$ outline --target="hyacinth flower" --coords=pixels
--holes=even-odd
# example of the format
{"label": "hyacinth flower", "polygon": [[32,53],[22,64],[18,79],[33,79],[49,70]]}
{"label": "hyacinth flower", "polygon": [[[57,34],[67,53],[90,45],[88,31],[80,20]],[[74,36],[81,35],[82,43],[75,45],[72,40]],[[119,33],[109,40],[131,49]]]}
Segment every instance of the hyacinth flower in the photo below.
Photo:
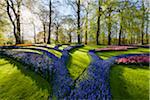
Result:
{"label": "hyacinth flower", "polygon": [[[67,68],[65,63],[68,58],[69,57],[69,53],[66,52],[62,53],[66,55],[62,55],[61,59],[59,61],[55,61],[54,63],[53,78],[52,83],[53,89],[53,93],[59,100],[59,98],[63,98],[69,95],[71,91],[71,89],[73,85],[73,81],[70,76],[69,73],[68,69]],[[68,53],[68,57],[67,56]]]}
{"label": "hyacinth flower", "polygon": [[79,99],[83,100],[81,99],[94,100],[110,100],[111,98],[110,88],[109,83],[109,70],[112,63],[109,61],[105,61],[99,58],[94,52],[95,52],[94,50],[90,50],[89,53],[91,55],[92,59],[92,61],[87,70],[87,74],[88,74],[87,78],[81,80],[77,80],[77,85],[76,85],[74,90],[72,90],[70,95],[67,97],[65,98],[70,99]]}
{"label": "hyacinth flower", "polygon": [[51,75],[50,73],[52,73],[51,71],[53,70],[49,69],[53,67],[49,67],[52,63],[53,62],[51,58],[50,58],[46,55],[43,54],[43,55],[37,53],[29,52],[21,52],[13,50],[14,51],[10,50],[5,50],[7,51],[3,52],[4,54],[12,57],[26,64],[31,65],[33,66],[29,68],[39,74],[44,78],[50,77],[46,75],[50,74]]}

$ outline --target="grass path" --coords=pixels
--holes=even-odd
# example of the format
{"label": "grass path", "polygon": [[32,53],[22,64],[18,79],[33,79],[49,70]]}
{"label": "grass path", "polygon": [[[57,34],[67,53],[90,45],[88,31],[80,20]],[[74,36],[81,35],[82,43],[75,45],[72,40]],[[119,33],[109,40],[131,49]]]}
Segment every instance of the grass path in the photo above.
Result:
{"label": "grass path", "polygon": [[38,75],[34,73],[29,70],[22,69],[24,65],[23,65],[10,59],[0,56],[0,100],[22,100],[20,99],[27,100],[47,100],[51,90],[50,86],[47,81],[46,81]]}
{"label": "grass path", "polygon": [[74,79],[78,78],[79,74],[80,76],[86,67],[87,68],[91,61],[91,57],[88,55],[88,51],[91,49],[93,49],[99,47],[100,48],[104,46],[84,46],[84,47],[77,49],[73,50],[70,54],[71,55],[70,60],[67,67],[68,67],[68,69],[72,78]]}

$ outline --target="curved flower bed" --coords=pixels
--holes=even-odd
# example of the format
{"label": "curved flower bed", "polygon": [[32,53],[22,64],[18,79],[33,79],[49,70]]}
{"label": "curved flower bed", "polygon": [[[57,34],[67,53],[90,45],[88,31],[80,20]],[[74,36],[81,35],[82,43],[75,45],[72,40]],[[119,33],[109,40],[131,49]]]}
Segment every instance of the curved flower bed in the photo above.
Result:
{"label": "curved flower bed", "polygon": [[92,50],[88,52],[90,53],[88,54],[92,57],[92,61],[88,68],[86,70],[87,74],[88,75],[84,75],[85,73],[81,76],[82,78],[78,80],[77,79],[76,85],[73,90],[72,90],[70,95],[67,97],[66,98],[66,99],[70,99],[77,100],[75,99],[83,100],[81,99],[96,100],[110,100],[111,98],[109,82],[109,69],[112,63],[110,62],[112,61],[105,61],[100,58],[94,53],[96,51]]}
{"label": "curved flower bed", "polygon": [[115,48],[104,48],[96,49],[96,51],[102,51],[100,52],[105,51],[127,51],[127,48],[125,47],[119,47]]}
{"label": "curved flower bed", "polygon": [[137,47],[133,46],[109,46],[105,48],[101,48],[95,49],[97,52],[99,51],[103,52],[101,51],[125,51],[129,49],[137,49]]}
{"label": "curved flower bed", "polygon": [[69,72],[66,66],[67,62],[69,58],[69,52],[65,51],[63,51],[62,54],[61,58],[58,60],[54,62],[53,78],[52,78],[53,94],[58,98],[56,99],[60,99],[64,98],[70,94],[73,84],[73,81],[69,74]]}
{"label": "curved flower bed", "polygon": [[21,52],[20,50],[20,52],[13,50],[14,51],[10,50],[6,50],[8,51],[1,52],[1,54],[6,55],[15,59],[29,65],[33,65],[29,67],[25,67],[28,68],[34,71],[42,76],[43,78],[48,79],[50,78],[48,74],[52,73],[51,70],[52,72],[52,67],[50,65],[52,64],[53,60],[47,56],[43,54],[43,55],[37,53],[29,52]]}
{"label": "curved flower bed", "polygon": [[122,48],[133,49],[137,49],[139,47],[133,46],[108,46],[108,48]]}
{"label": "curved flower bed", "polygon": [[53,60],[58,60],[58,57],[57,57],[53,54],[45,50],[37,48],[31,48],[19,46],[1,46],[0,48],[1,50],[5,50],[6,48],[6,50],[13,49],[21,49],[34,50],[41,52],[46,55],[50,58],[55,59]]}
{"label": "curved flower bed", "polygon": [[142,54],[140,55],[130,55],[120,58],[116,59],[116,63],[121,64],[149,64],[150,62],[150,56],[147,54],[148,55],[144,54],[146,55]]}

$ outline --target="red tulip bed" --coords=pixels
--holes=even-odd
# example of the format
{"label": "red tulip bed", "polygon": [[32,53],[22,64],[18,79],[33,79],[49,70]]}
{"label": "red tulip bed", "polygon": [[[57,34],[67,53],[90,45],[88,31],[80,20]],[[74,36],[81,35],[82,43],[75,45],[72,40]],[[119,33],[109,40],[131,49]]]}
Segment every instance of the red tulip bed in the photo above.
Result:
{"label": "red tulip bed", "polygon": [[118,64],[149,64],[150,60],[150,57],[147,55],[136,55],[134,56],[130,56],[117,59],[116,62]]}
{"label": "red tulip bed", "polygon": [[98,52],[99,51],[103,52],[101,51],[127,51],[129,49],[136,49],[138,47],[130,46],[109,46],[105,48],[99,48],[94,50]]}

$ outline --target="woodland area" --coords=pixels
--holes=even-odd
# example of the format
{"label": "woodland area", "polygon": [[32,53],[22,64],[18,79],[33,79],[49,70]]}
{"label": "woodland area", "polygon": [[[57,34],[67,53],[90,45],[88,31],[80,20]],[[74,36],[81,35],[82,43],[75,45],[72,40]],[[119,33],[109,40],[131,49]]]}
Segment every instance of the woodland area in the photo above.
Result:
{"label": "woodland area", "polygon": [[[9,44],[36,43],[34,44],[41,43],[45,43],[49,44],[54,43],[58,44],[59,43],[64,43],[93,44],[97,45],[101,44],[110,45],[114,45],[145,44],[149,44],[150,31],[149,28],[149,0],[1,0],[0,3],[0,44]],[[25,13],[25,9],[30,13],[30,17]],[[24,17],[28,16],[28,20]],[[40,29],[36,28],[40,26]],[[29,29],[31,31],[25,31]],[[32,33],[32,36],[28,35]]]}

